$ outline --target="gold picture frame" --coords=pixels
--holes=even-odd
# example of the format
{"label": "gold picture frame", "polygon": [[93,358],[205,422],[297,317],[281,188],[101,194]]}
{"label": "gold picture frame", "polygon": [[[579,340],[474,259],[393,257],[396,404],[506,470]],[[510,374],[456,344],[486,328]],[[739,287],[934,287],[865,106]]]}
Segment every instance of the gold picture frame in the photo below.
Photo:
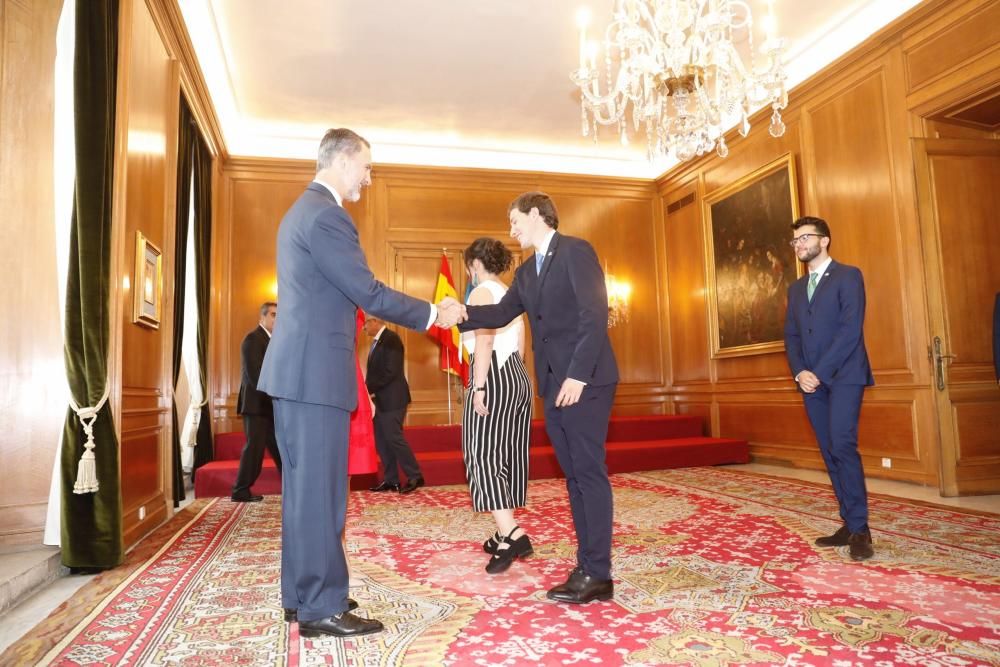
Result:
{"label": "gold picture frame", "polygon": [[133,279],[133,323],[155,329],[159,328],[161,318],[162,300],[162,264],[163,260],[161,250],[144,236],[140,231],[136,231],[135,260]]}
{"label": "gold picture frame", "polygon": [[730,184],[708,193],[703,200],[704,210],[709,311],[712,358],[737,357],[777,352],[784,350],[783,329],[788,286],[801,275],[802,269],[788,242],[792,235],[790,224],[799,217],[794,156],[788,153]]}

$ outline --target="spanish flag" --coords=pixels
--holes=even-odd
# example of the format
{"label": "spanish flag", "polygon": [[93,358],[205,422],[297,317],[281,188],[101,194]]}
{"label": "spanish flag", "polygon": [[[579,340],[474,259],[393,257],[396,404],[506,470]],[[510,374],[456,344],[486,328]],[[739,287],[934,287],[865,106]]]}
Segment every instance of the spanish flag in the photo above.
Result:
{"label": "spanish flag", "polygon": [[[468,360],[460,344],[460,333],[456,326],[446,330],[433,325],[428,333],[440,346],[439,366],[441,370],[460,377],[464,387],[468,379]],[[446,296],[459,300],[446,256],[443,252],[433,300],[437,303]]]}

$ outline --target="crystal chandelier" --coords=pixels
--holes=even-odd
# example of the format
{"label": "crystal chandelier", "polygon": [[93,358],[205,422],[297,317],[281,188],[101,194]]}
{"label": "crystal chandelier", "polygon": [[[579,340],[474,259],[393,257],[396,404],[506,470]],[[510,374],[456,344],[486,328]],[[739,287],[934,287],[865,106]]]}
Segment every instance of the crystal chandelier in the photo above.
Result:
{"label": "crystal chandelier", "polygon": [[[750,129],[749,114],[768,103],[772,110],[770,134],[779,138],[785,130],[780,111],[787,106],[786,76],[782,62],[785,41],[776,36],[772,0],[768,0],[765,42],[760,49],[766,63],[758,69],[753,66],[753,27],[750,6],[739,0],[615,0],[614,18],[604,33],[603,46],[605,71],[603,78],[597,64],[598,44],[586,40],[586,28],[590,18],[584,9],[578,17],[580,28],[580,66],[569,75],[581,91],[582,133],[597,138],[598,124],[615,126],[623,144],[628,145],[628,125],[637,133],[644,126],[649,159],[672,154],[681,162],[715,149],[721,158],[729,153],[723,134],[726,128],[738,121],[740,136],[746,136]],[[745,60],[733,38],[746,36]]]}

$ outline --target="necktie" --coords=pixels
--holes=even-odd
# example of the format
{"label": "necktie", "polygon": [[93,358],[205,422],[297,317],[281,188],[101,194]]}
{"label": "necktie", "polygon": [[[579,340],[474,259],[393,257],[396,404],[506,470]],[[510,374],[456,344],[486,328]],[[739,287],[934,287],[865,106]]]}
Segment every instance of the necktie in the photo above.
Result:
{"label": "necktie", "polygon": [[817,271],[813,273],[811,273],[807,284],[807,299],[811,302],[819,279],[819,275]]}
{"label": "necktie", "polygon": [[372,342],[369,351],[369,356],[371,355],[379,339],[375,338]]}
{"label": "necktie", "polygon": [[536,253],[535,257],[536,263],[536,271],[537,275],[540,275],[542,266],[544,261],[544,255],[540,253]]}

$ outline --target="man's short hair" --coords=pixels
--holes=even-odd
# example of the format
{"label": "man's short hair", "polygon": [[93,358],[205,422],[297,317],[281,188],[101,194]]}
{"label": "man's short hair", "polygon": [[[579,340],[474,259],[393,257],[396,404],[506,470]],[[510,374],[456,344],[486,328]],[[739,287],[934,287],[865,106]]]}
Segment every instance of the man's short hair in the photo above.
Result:
{"label": "man's short hair", "polygon": [[810,216],[802,216],[793,222],[791,227],[794,231],[804,226],[811,225],[816,229],[817,233],[827,237],[830,241],[828,248],[832,245],[832,237],[828,223],[822,218]]}
{"label": "man's short hair", "polygon": [[558,214],[554,202],[546,193],[537,191],[523,193],[509,204],[508,213],[516,208],[522,213],[526,214],[531,212],[532,208],[537,208],[539,214],[550,228],[557,229],[559,224]]}
{"label": "man's short hair", "polygon": [[261,304],[259,311],[260,318],[264,318],[268,313],[269,309],[273,307],[276,309],[277,307],[277,303],[272,301],[268,301]]}
{"label": "man's short hair", "polygon": [[317,162],[317,173],[331,166],[338,155],[354,155],[364,146],[370,148],[368,141],[350,129],[344,128],[328,129],[320,143]]}

